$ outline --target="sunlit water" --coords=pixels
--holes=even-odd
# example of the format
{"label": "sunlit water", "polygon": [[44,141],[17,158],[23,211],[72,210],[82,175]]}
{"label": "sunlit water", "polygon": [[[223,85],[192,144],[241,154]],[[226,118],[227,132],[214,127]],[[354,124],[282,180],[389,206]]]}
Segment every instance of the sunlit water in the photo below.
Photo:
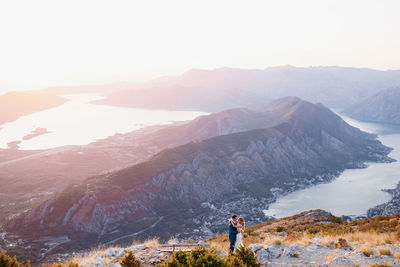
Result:
{"label": "sunlit water", "polygon": [[379,140],[385,145],[394,148],[389,156],[399,161],[392,163],[369,163],[367,168],[346,170],[335,180],[328,184],[323,184],[300,190],[278,198],[276,202],[270,205],[269,209],[264,211],[267,216],[282,217],[289,216],[307,210],[320,208],[329,211],[338,216],[347,215],[365,215],[368,209],[391,200],[391,195],[380,189],[394,188],[400,180],[400,127],[380,124],[359,122],[345,117],[343,117],[348,123],[367,132],[376,133],[379,135]]}
{"label": "sunlit water", "polygon": [[[69,99],[69,101],[60,106],[22,117],[13,122],[0,125],[0,148],[7,148],[9,142],[16,141],[21,141],[20,145],[20,149],[44,149],[67,145],[84,145],[92,142],[98,139],[102,139],[117,133],[125,133],[151,125],[167,124],[176,121],[190,120],[205,113],[200,112],[184,111],[151,110],[117,107],[92,104],[88,103],[101,97],[91,94],[63,96]],[[49,133],[41,135],[29,140],[24,140],[22,138],[37,128],[45,128],[52,133]]]}

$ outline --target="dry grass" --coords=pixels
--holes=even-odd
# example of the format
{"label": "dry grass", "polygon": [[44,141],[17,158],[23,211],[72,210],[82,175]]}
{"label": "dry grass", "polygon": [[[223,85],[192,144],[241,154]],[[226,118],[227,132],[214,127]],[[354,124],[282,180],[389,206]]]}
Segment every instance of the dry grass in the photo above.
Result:
{"label": "dry grass", "polygon": [[311,239],[316,237],[308,234],[294,233],[289,233],[282,243],[287,244],[296,244],[300,246],[305,245],[307,246],[311,244]]}
{"label": "dry grass", "polygon": [[[76,257],[71,260],[72,261],[79,264],[79,266],[85,266],[94,264],[99,261],[98,260],[96,257],[105,253],[105,251],[98,251],[98,252],[89,256],[82,256]],[[117,260],[106,257],[105,258],[101,258],[105,261],[106,265],[110,265],[117,262],[115,261]]]}
{"label": "dry grass", "polygon": [[341,255],[337,254],[338,253],[331,253],[327,256],[326,261],[326,263],[330,263],[333,259]]}
{"label": "dry grass", "polygon": [[210,243],[210,248],[212,248],[219,252],[227,251],[227,250],[229,247],[229,242],[228,235],[226,234],[218,234],[213,238],[208,240],[209,245]]}
{"label": "dry grass", "polygon": [[384,255],[388,256],[392,256],[392,253],[390,249],[388,248],[381,248],[377,251],[379,251],[379,255],[381,256]]}
{"label": "dry grass", "polygon": [[179,240],[175,237],[171,238],[167,241],[167,244],[175,244],[179,243]]}
{"label": "dry grass", "polygon": [[[84,266],[94,264],[99,261],[97,257],[100,255],[106,255],[106,253],[111,249],[115,249],[113,250],[117,251],[119,247],[115,246],[109,246],[111,247],[103,248],[94,248],[87,254],[90,256],[78,256],[73,258],[72,261],[79,264],[79,266]],[[109,257],[104,257],[103,260],[105,261],[106,265],[111,265],[117,262],[117,260]]]}
{"label": "dry grass", "polygon": [[364,254],[366,257],[370,257],[371,255],[375,255],[375,251],[370,247],[365,247],[361,249],[360,252]]}
{"label": "dry grass", "polygon": [[142,243],[143,244],[152,249],[153,249],[160,246],[160,243],[158,238],[155,238],[147,240]]}
{"label": "dry grass", "polygon": [[[311,212],[303,212],[301,214],[248,227],[243,239],[243,243],[247,245],[255,243],[268,244],[285,244],[310,245],[313,238],[317,237],[321,238],[320,243],[330,248],[332,243],[337,247],[347,247],[351,246],[368,248],[373,247],[379,248],[388,244],[393,244],[400,245],[400,214],[391,216],[380,216],[348,222],[336,217],[329,215],[325,215],[320,218],[307,219],[303,216]],[[211,247],[221,250],[226,251],[229,246],[229,242],[227,234],[218,236],[209,240]],[[330,221],[330,223],[319,224],[319,221]]]}
{"label": "dry grass", "polygon": [[321,243],[325,245],[330,243],[332,241],[337,242],[339,238],[345,239],[350,243],[355,244],[361,246],[368,247],[379,246],[389,244],[400,244],[400,241],[396,233],[391,232],[387,233],[383,233],[359,232],[354,233],[349,233],[341,235],[326,235],[318,236],[324,239]]}
{"label": "dry grass", "polygon": [[[317,234],[316,235],[307,233],[289,232],[285,237],[284,233],[260,233],[258,236],[254,235],[248,235],[242,239],[246,246],[256,243],[265,244],[273,244],[277,245],[286,244],[291,245],[296,244],[301,246],[304,245],[309,246],[313,238],[317,237],[321,238],[320,243],[325,246],[329,247],[332,242],[334,243],[336,247],[346,247],[346,245],[354,247],[361,247],[361,253],[372,255],[378,254],[379,247],[384,248],[389,244],[400,244],[400,236],[395,232],[386,232],[382,233],[371,231],[369,232],[356,232],[339,235]],[[210,246],[218,251],[227,251],[229,245],[228,234],[223,235],[219,235],[214,238],[209,239]],[[400,258],[400,252],[399,254],[399,260]]]}
{"label": "dry grass", "polygon": [[[248,235],[242,239],[245,246],[249,246],[251,244],[259,243],[264,245],[271,244],[279,245],[286,244],[308,245],[312,242],[309,240],[313,237],[301,234],[284,238],[282,234],[276,233],[278,234],[269,234],[271,233],[263,234],[260,233],[258,236],[252,235]],[[211,248],[214,248],[218,252],[227,251],[229,247],[229,239],[227,234],[220,234],[212,238],[207,241],[209,243]]]}
{"label": "dry grass", "polygon": [[[77,256],[72,259],[72,261],[79,264],[79,266],[84,266],[93,264],[99,261],[97,257],[101,255],[106,255],[109,250],[112,249],[117,252],[120,247],[118,246],[110,246],[108,247],[98,248],[94,248],[90,250],[87,254],[89,256]],[[159,247],[160,243],[158,238],[152,238],[154,239],[149,239],[143,242],[135,241],[126,247],[129,247],[137,245],[145,245],[151,249],[155,249],[155,248]],[[103,257],[102,260],[104,260],[106,264],[107,265],[111,265],[115,263],[117,263],[117,259],[113,259],[110,257]]]}
{"label": "dry grass", "polygon": [[392,266],[388,263],[381,263],[377,264],[373,264],[375,265],[370,264],[370,267],[390,267]]}

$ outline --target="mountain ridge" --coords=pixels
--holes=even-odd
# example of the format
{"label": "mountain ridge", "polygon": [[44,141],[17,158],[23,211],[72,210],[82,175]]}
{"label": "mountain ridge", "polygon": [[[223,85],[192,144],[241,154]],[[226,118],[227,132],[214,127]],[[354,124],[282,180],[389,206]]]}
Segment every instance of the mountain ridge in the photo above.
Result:
{"label": "mountain ridge", "polygon": [[394,124],[400,124],[400,87],[393,87],[381,91],[363,101],[362,101],[347,109],[342,113],[356,119],[361,120],[375,122]]}
{"label": "mountain ridge", "polygon": [[[317,105],[295,98],[285,98],[269,105],[269,110],[279,110],[280,123],[266,128],[259,128],[217,136],[164,150],[155,155],[151,159],[119,171],[90,178],[61,192],[55,197],[43,203],[25,215],[9,223],[6,230],[19,234],[25,238],[37,238],[41,235],[68,235],[72,244],[86,246],[100,241],[105,242],[123,236],[124,233],[137,231],[153,224],[163,217],[162,226],[156,226],[148,231],[146,235],[157,234],[164,238],[173,233],[184,234],[185,230],[194,226],[196,220],[205,222],[207,231],[216,231],[221,228],[221,224],[212,225],[212,221],[219,221],[235,208],[249,214],[255,221],[265,220],[262,210],[280,194],[298,189],[313,184],[330,181],[346,168],[361,168],[364,161],[389,161],[388,154],[390,149],[384,146],[377,140],[375,135],[365,133],[347,124],[338,116],[322,105]],[[77,237],[85,236],[85,244]]]}
{"label": "mountain ridge", "polygon": [[138,86],[133,86],[129,89],[111,94],[106,99],[98,100],[93,103],[142,108],[155,108],[200,110],[213,112],[236,107],[261,107],[264,101],[280,98],[289,95],[296,95],[312,103],[320,102],[328,106],[339,108],[347,107],[378,92],[383,87],[400,85],[399,70],[381,71],[369,69],[336,67],[312,67],[304,68],[288,66],[260,69],[246,69],[224,68],[210,70],[196,69],[189,70],[181,75],[160,77]]}

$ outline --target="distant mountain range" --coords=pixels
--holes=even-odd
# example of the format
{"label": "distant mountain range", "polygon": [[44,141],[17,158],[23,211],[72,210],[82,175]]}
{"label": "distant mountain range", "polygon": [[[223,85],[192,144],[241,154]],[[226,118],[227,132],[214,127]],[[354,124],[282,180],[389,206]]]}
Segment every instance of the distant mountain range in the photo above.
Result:
{"label": "distant mountain range", "polygon": [[194,69],[186,72],[182,75],[157,78],[145,84],[128,86],[125,90],[112,93],[106,98],[94,102],[100,104],[134,107],[139,108],[186,110],[219,111],[232,108],[243,107],[262,107],[267,101],[291,95],[297,96],[313,103],[322,103],[330,107],[345,108],[376,93],[383,88],[396,86],[400,85],[400,70],[382,71],[369,69],[334,67],[314,67],[302,68],[290,66],[283,66],[256,70],[246,69],[224,68],[209,70]]}
{"label": "distant mountain range", "polygon": [[0,124],[7,122],[13,121],[17,119],[22,116],[61,105],[68,100],[66,99],[55,95],[32,91],[17,91],[15,92],[11,92],[1,95],[0,96]]}
{"label": "distant mountain range", "polygon": [[381,91],[377,94],[370,97],[365,100],[358,103],[346,109],[343,113],[351,117],[359,120],[377,122],[395,124],[400,124],[400,87],[394,87]]}
{"label": "distant mountain range", "polygon": [[[233,211],[241,213],[255,222],[266,220],[262,211],[279,195],[335,178],[344,169],[362,167],[365,161],[386,162],[392,160],[386,156],[391,149],[382,145],[374,136],[349,125],[323,105],[315,105],[295,97],[288,97],[274,101],[261,110],[236,109],[201,117],[185,125],[175,128],[177,135],[184,140],[193,140],[186,144],[163,150],[148,160],[122,170],[88,178],[81,183],[71,186],[24,215],[8,223],[5,230],[17,234],[27,241],[38,240],[43,237],[66,235],[71,240],[58,249],[86,247],[99,242],[104,243],[121,242],[133,237],[156,235],[164,239],[176,234],[189,237],[200,227],[203,233],[209,233],[225,229],[225,218]],[[46,244],[36,241],[35,246]]]}

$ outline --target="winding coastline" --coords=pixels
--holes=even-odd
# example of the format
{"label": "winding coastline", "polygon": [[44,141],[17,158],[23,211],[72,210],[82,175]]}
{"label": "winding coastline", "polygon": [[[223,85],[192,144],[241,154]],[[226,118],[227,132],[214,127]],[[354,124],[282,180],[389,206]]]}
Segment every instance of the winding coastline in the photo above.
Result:
{"label": "winding coastline", "polygon": [[381,189],[394,188],[400,180],[400,148],[400,126],[365,122],[361,122],[342,116],[343,119],[350,124],[365,131],[377,134],[380,141],[385,145],[394,148],[388,156],[396,160],[396,162],[390,163],[367,163],[366,168],[358,169],[348,169],[344,171],[335,179],[330,183],[313,186],[284,195],[278,196],[275,202],[269,205],[268,210],[263,211],[267,216],[282,217],[293,215],[298,211],[319,208],[327,210],[338,216],[363,216],[367,215],[368,210],[378,205],[389,202],[393,196]]}

